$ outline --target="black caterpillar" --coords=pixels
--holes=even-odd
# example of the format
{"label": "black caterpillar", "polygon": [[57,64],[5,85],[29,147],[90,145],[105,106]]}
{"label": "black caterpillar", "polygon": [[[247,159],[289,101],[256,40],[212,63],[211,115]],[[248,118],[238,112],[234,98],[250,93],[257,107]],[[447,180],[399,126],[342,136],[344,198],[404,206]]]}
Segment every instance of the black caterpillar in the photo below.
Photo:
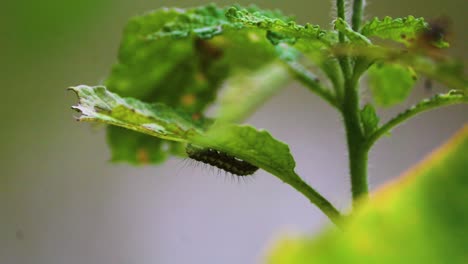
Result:
{"label": "black caterpillar", "polygon": [[186,148],[186,152],[189,158],[211,165],[230,173],[240,176],[247,176],[251,175],[256,172],[259,168],[247,162],[236,157],[232,156],[220,151],[210,148],[204,148],[196,147],[190,144],[188,144]]}

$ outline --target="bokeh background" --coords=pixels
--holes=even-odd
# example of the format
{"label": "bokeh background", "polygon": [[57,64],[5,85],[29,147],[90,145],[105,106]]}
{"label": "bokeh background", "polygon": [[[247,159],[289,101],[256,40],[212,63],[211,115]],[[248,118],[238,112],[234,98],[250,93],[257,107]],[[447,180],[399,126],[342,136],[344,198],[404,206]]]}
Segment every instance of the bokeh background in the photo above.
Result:
{"label": "bokeh background", "polygon": [[[172,159],[162,166],[142,167],[110,164],[103,128],[75,122],[70,106],[76,102],[75,96],[64,89],[78,84],[98,84],[108,73],[115,60],[122,29],[129,17],[162,6],[188,7],[206,3],[206,1],[79,0],[5,1],[0,11],[0,69],[1,93],[0,114],[0,263],[9,264],[162,263],[258,263],[270,242],[281,232],[305,232],[314,234],[330,224],[323,214],[299,194],[276,178],[264,172],[257,173],[254,180],[244,183],[195,167],[186,167],[181,160]],[[261,108],[248,122],[260,128],[268,129],[276,137],[288,143],[297,162],[297,172],[340,208],[348,209],[350,198],[344,133],[338,114],[305,89],[293,83]],[[370,180],[373,189],[398,175],[437,146],[468,121],[468,107],[456,106],[427,113],[396,129],[392,135],[377,144],[370,157]],[[455,43],[451,53],[467,61],[467,18],[468,2],[463,0],[394,0],[390,1],[368,1],[367,16],[416,16],[433,17],[444,14],[452,18]],[[255,3],[264,8],[280,8],[288,14],[294,14],[300,22],[309,22],[329,28],[333,1],[290,1],[236,1],[241,4]],[[409,105],[421,97],[444,89],[436,86],[432,92],[426,91],[418,86],[405,104]],[[398,109],[381,110],[386,119],[393,116]],[[221,5],[229,5],[232,1],[216,1]]]}

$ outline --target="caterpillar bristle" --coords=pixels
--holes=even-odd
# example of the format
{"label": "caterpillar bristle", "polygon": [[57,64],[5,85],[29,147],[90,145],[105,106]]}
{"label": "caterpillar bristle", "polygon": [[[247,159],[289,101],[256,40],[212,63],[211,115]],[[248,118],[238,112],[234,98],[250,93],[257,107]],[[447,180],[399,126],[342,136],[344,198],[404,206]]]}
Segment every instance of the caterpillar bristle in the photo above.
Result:
{"label": "caterpillar bristle", "polygon": [[238,176],[249,176],[255,173],[259,168],[243,160],[218,150],[210,148],[202,148],[198,147],[188,144],[186,148],[186,152],[189,158],[212,166],[220,169],[228,173]]}

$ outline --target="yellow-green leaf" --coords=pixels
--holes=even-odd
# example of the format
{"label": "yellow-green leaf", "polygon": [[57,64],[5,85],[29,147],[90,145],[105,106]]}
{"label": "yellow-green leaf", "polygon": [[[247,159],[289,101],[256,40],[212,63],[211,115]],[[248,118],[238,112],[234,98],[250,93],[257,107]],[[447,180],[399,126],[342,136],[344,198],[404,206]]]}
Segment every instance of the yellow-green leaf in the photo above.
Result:
{"label": "yellow-green leaf", "polygon": [[375,18],[367,22],[362,28],[361,32],[364,36],[371,37],[378,37],[384,39],[388,39],[408,45],[415,41],[418,33],[428,27],[428,25],[423,18],[416,18],[412,16],[401,18],[396,18],[386,17],[383,19]]}
{"label": "yellow-green leaf", "polygon": [[274,264],[325,263],[335,264],[348,263],[380,263],[384,264],[405,263],[468,263],[468,254],[466,248],[468,244],[468,126],[465,126],[455,137],[397,180],[388,184],[376,192],[368,203],[362,204],[344,226],[344,230],[329,230],[317,238],[303,237],[289,237],[276,244],[268,258],[268,263]]}

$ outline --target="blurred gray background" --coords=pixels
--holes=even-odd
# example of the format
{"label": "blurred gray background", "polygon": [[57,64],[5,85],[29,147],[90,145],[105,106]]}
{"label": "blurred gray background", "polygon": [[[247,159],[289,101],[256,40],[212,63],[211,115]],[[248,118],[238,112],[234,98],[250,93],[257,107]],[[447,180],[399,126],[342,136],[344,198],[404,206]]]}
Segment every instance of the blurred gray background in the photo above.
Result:
{"label": "blurred gray background", "polygon": [[[240,183],[200,168],[184,167],[182,160],[172,159],[162,166],[138,167],[110,164],[103,128],[75,122],[70,106],[76,103],[75,95],[65,92],[66,87],[79,84],[97,84],[105,77],[115,60],[122,29],[129,17],[162,6],[187,7],[207,3],[203,1],[44,0],[40,1],[25,0],[4,2],[0,15],[0,74],[2,101],[0,105],[1,120],[0,141],[0,264],[73,264],[226,263],[258,263],[274,237],[283,232],[306,232],[314,235],[330,223],[324,215],[297,192],[274,177],[262,171],[257,173],[253,181]],[[297,172],[341,209],[348,209],[350,201],[344,133],[338,114],[305,89],[293,84],[264,106],[248,122],[260,128],[268,129],[276,137],[288,143],[297,162]],[[456,106],[427,113],[414,119],[377,144],[370,157],[370,179],[373,189],[397,176],[441,143],[468,121],[468,106]],[[369,1],[367,16],[404,16],[409,15],[433,17],[443,14],[449,15],[454,22],[455,43],[451,53],[467,60],[466,44],[468,40],[466,31],[468,2],[463,0],[439,1],[395,0],[391,1]],[[281,8],[285,13],[296,15],[299,21],[330,27],[332,1],[290,1],[237,1],[241,4],[255,3],[264,8]],[[421,87],[417,87],[406,105],[429,93]],[[386,118],[393,116],[398,109],[381,111]],[[229,5],[232,1],[216,1],[221,5]]]}

